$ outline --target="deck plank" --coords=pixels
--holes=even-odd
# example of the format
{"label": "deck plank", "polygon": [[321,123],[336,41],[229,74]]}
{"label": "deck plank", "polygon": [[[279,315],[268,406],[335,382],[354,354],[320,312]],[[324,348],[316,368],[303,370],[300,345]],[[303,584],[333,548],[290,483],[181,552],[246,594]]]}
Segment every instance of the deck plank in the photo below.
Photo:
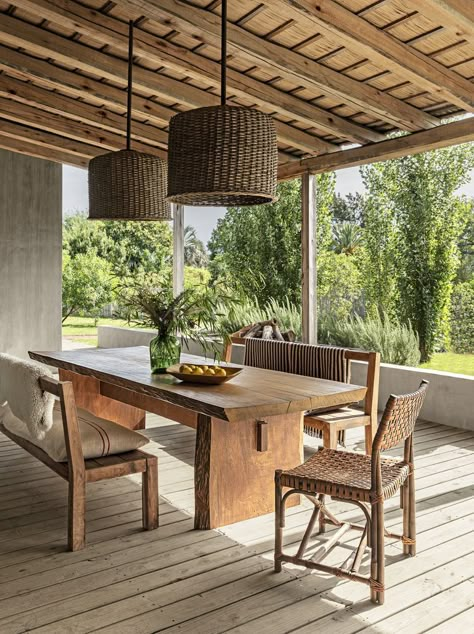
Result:
{"label": "deck plank", "polygon": [[[139,475],[88,486],[87,549],[74,553],[66,552],[66,487],[62,480],[6,439],[0,436],[0,633],[17,634],[29,631],[45,634],[100,632],[107,634],[150,634],[164,630],[194,634],[255,634],[312,633],[317,630],[333,634],[360,632],[375,634],[433,632],[439,634],[472,625],[472,582],[467,575],[474,564],[473,546],[468,537],[474,529],[474,475],[472,471],[473,433],[420,421],[415,436],[417,499],[418,555],[406,561],[398,543],[387,543],[386,604],[375,608],[367,601],[367,587],[288,566],[279,576],[272,573],[273,518],[270,514],[212,531],[192,531],[194,430],[150,415],[148,433],[153,442],[151,452],[159,456],[161,527],[156,531],[142,533]],[[310,511],[308,504],[288,509],[286,547],[291,552],[304,530]],[[401,529],[401,513],[396,496],[386,503],[386,524],[393,532]],[[349,532],[341,545],[330,554],[333,559],[346,557],[356,538]],[[345,519],[356,519],[358,510],[335,503],[332,508]],[[348,434],[348,448],[362,448],[363,437],[357,428]],[[399,449],[388,453],[400,456]]]}

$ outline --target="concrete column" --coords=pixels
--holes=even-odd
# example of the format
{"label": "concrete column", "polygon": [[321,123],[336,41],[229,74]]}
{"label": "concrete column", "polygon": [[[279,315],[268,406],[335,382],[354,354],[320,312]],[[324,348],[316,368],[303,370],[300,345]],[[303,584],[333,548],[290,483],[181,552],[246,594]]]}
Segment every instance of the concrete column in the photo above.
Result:
{"label": "concrete column", "polygon": [[1,177],[0,198],[0,351],[27,358],[27,350],[61,350],[61,275],[62,241],[62,168],[59,164],[0,149],[0,173]]}

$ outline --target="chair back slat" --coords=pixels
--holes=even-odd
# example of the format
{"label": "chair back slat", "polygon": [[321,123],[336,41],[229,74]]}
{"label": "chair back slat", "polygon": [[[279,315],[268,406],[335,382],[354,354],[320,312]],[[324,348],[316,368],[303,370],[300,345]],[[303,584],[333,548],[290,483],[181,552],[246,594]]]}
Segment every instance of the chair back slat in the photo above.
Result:
{"label": "chair back slat", "polygon": [[291,342],[248,338],[246,341],[244,361],[244,365],[313,377],[348,383],[350,379],[350,362],[345,358],[346,349],[333,346],[304,344]]}
{"label": "chair back slat", "polygon": [[423,404],[427,388],[429,383],[423,379],[418,390],[412,393],[398,396],[391,395],[388,400],[379,426],[375,437],[373,446],[375,451],[384,451],[393,448],[412,435],[416,422]]}
{"label": "chair back slat", "polygon": [[289,364],[289,343],[285,341],[267,340],[252,338],[246,339],[244,361],[244,365],[265,369],[283,372],[291,372]]}

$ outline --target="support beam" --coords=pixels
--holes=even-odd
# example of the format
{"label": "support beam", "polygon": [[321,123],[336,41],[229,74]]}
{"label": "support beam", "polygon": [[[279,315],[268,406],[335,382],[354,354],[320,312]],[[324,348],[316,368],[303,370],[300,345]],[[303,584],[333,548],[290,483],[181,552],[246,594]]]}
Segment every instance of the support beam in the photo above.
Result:
{"label": "support beam", "polygon": [[278,174],[279,180],[286,180],[298,177],[307,172],[315,174],[350,167],[388,160],[463,143],[474,141],[474,116],[458,121],[445,124],[431,130],[427,130],[356,148],[290,163],[280,166]]}
{"label": "support beam", "polygon": [[[439,123],[436,118],[392,96],[365,83],[357,81],[324,65],[270,41],[263,39],[239,26],[229,23],[227,28],[229,53],[234,53],[254,66],[257,59],[262,67],[275,75],[283,77],[297,84],[316,91],[342,99],[349,105],[382,119],[401,129],[408,130],[434,127]],[[197,43],[215,46],[219,43],[220,33],[220,17],[210,11],[190,5],[182,0],[118,0],[123,4],[136,9],[147,17],[194,38]]]}
{"label": "support beam", "polygon": [[[41,28],[18,20],[6,14],[0,14],[0,40],[12,47],[20,47],[35,55],[44,56],[66,65],[76,67],[82,71],[125,85],[127,74],[127,63],[123,60],[66,38]],[[134,69],[134,86],[150,96],[161,95],[194,108],[216,105],[217,97],[192,85],[152,71],[136,65]],[[298,148],[309,154],[319,153],[334,149],[334,146],[316,136],[295,128],[279,121],[275,121],[278,137],[282,143]]]}
{"label": "support beam", "polygon": [[[319,129],[324,133],[343,137],[355,142],[375,141],[382,140],[383,135],[375,131],[352,122],[237,71],[229,67],[227,75],[228,85],[239,99],[252,97],[258,106],[269,108],[282,115]],[[49,0],[16,0],[15,5],[26,10],[35,12],[40,10],[43,17],[58,25],[93,39],[102,44],[107,44],[126,54],[128,45],[127,38],[127,25],[116,19],[79,4],[64,0],[56,0],[53,5]],[[166,40],[158,38],[136,27],[134,39],[134,52],[135,56],[160,65],[164,64],[173,71],[184,72],[188,76],[199,81],[208,81],[218,89],[220,78],[220,64],[215,61]]]}
{"label": "support beam", "polygon": [[[311,0],[273,0],[272,10],[279,10],[281,18],[298,15],[306,23],[312,23],[317,28],[323,28],[330,34],[334,36],[339,44],[368,59],[382,68],[391,70],[400,77],[429,92],[442,101],[447,101],[469,111],[474,111],[474,90],[470,81],[431,58],[360,17],[333,0],[319,0],[316,4]],[[464,0],[460,0],[465,8],[467,4]]]}
{"label": "support beam", "polygon": [[302,217],[301,243],[302,253],[302,341],[309,344],[317,344],[316,287],[317,282],[316,263],[316,234],[315,177],[307,172],[301,177]]}
{"label": "support beam", "polygon": [[173,212],[173,294],[175,297],[181,293],[184,289],[184,205],[173,204],[172,210]]}

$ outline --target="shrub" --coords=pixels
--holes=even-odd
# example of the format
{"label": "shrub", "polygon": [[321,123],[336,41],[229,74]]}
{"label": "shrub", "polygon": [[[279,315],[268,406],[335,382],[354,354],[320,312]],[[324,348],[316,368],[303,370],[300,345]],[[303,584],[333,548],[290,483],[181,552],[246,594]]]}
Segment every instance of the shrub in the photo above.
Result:
{"label": "shrub", "polygon": [[420,361],[419,343],[418,338],[411,326],[401,324],[385,315],[379,315],[363,319],[357,315],[344,320],[339,320],[331,316],[322,315],[319,320],[318,329],[320,342],[329,344],[380,352],[382,361],[388,363],[399,365],[418,366]]}
{"label": "shrub", "polygon": [[274,299],[269,300],[265,305],[259,306],[257,300],[249,300],[247,299],[230,308],[226,307],[222,307],[223,317],[220,318],[219,325],[219,330],[222,332],[232,333],[237,331],[241,328],[252,323],[276,318],[282,331],[290,330],[294,331],[297,339],[301,339],[301,308],[287,299],[283,302],[279,302]]}
{"label": "shrub", "polygon": [[474,280],[458,284],[454,290],[451,301],[451,314],[450,318],[451,334],[451,346],[453,351],[457,353],[474,353]]}

